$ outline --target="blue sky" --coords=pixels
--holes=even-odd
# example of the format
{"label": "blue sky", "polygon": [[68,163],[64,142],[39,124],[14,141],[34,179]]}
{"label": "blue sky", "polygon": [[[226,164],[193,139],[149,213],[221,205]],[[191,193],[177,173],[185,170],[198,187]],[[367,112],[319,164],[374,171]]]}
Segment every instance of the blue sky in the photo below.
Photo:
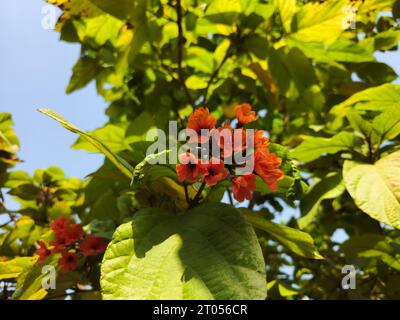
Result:
{"label": "blue sky", "polygon": [[46,4],[41,0],[18,1],[13,0],[7,1],[1,0],[0,5],[0,41],[1,45],[0,56],[0,112],[9,112],[13,115],[16,131],[21,141],[21,149],[19,156],[25,161],[17,167],[31,173],[37,168],[47,167],[51,165],[60,166],[68,176],[77,176],[81,178],[97,168],[102,163],[102,156],[98,154],[88,154],[83,151],[71,150],[70,146],[77,137],[64,129],[55,122],[36,111],[37,107],[43,107],[55,109],[79,127],[89,130],[102,125],[107,119],[103,112],[106,106],[101,97],[97,95],[94,84],[69,96],[64,93],[71,73],[71,69],[79,56],[79,45],[59,41],[59,34],[51,30],[42,29],[42,20],[44,16],[41,11]]}

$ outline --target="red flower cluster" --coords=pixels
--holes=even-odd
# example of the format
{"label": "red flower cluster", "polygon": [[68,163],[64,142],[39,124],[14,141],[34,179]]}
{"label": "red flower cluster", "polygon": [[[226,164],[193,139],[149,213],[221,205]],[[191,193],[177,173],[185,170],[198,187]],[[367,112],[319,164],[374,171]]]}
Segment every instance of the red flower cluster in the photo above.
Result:
{"label": "red flower cluster", "polygon": [[71,224],[69,219],[66,217],[60,217],[51,222],[50,226],[54,234],[54,240],[49,242],[50,248],[48,248],[42,239],[39,243],[39,247],[35,252],[39,256],[38,263],[43,264],[48,256],[52,254],[61,254],[61,258],[57,261],[61,267],[63,272],[76,269],[81,256],[87,256],[99,253],[103,253],[105,250],[107,245],[104,239],[91,235],[87,235],[80,224]]}
{"label": "red flower cluster", "polygon": [[[179,164],[176,165],[176,171],[178,176],[178,180],[182,182],[195,183],[201,175],[201,180],[206,184],[210,186],[216,185],[219,181],[229,178],[232,183],[232,189],[234,197],[237,201],[242,201],[251,199],[256,188],[256,175],[260,176],[264,182],[268,185],[271,190],[275,191],[277,187],[277,181],[283,178],[284,174],[279,168],[281,164],[281,159],[268,150],[269,139],[264,136],[264,131],[260,130],[256,130],[251,134],[243,128],[243,125],[256,121],[258,117],[250,105],[245,103],[236,107],[235,112],[237,123],[235,131],[228,122],[223,127],[215,128],[216,120],[209,112],[207,108],[202,107],[196,110],[189,118],[187,128],[195,131],[198,135],[195,141],[191,136],[188,143],[197,143],[200,150],[202,145],[209,144],[215,133],[228,132],[230,136],[226,142],[223,135],[218,135],[217,144],[220,150],[221,158],[211,156],[209,161],[204,161],[188,151],[179,156]],[[252,155],[254,166],[253,172],[242,172],[240,176],[234,173],[234,168],[237,168],[244,164],[233,163],[230,165],[224,164],[223,159],[229,158],[233,159],[233,155],[238,154],[242,154],[246,151],[250,138],[254,147]],[[202,132],[202,129],[208,129],[209,133]]]}

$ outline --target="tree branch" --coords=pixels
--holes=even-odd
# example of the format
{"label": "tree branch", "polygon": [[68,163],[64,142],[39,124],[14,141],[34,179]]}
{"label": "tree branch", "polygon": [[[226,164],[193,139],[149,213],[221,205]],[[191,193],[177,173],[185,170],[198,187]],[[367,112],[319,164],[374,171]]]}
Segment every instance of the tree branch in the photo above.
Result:
{"label": "tree branch", "polygon": [[182,15],[181,0],[177,0],[177,7],[176,5],[177,13],[178,37],[178,47],[177,51],[178,69],[178,73],[179,81],[186,94],[189,103],[195,110],[196,106],[185,83],[185,80],[183,75],[182,62],[182,50],[184,42],[182,23]]}
{"label": "tree branch", "polygon": [[228,187],[227,190],[227,192],[229,200],[231,205],[234,206],[233,198],[232,197],[231,191]]}
{"label": "tree branch", "polygon": [[231,55],[231,51],[230,53],[231,47],[229,47],[223,59],[217,68],[215,69],[210,78],[205,89],[204,96],[203,94],[202,104],[206,106],[208,94],[209,89],[212,84],[214,80],[217,76],[219,72],[227,60]]}
{"label": "tree branch", "polygon": [[206,185],[206,184],[207,183],[203,182],[200,187],[196,195],[191,202],[190,206],[188,207],[192,208],[198,204],[201,196],[202,192],[204,189]]}

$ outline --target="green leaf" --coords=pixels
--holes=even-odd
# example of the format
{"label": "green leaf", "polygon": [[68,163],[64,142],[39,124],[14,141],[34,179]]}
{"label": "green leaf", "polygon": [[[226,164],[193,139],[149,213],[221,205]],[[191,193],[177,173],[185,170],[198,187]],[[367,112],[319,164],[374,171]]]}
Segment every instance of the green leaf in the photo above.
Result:
{"label": "green leaf", "polygon": [[303,142],[291,152],[291,156],[297,159],[302,162],[309,162],[317,159],[326,153],[330,154],[334,154],[340,151],[350,150],[355,147],[356,142],[356,138],[354,134],[349,132],[341,132],[336,135],[330,138],[323,138],[317,137],[305,136]]}
{"label": "green leaf", "polygon": [[[87,133],[94,138],[106,145],[112,152],[118,152],[131,149],[125,139],[125,130],[118,126],[112,124],[108,124],[103,127]],[[92,143],[88,139],[81,135],[77,140],[71,147],[75,149],[85,150],[91,152],[102,152]]]}
{"label": "green leaf", "polygon": [[[24,270],[20,275],[17,280],[16,289],[12,297],[17,300],[40,300],[44,298],[49,293],[42,287],[42,280],[48,274],[42,272],[43,265],[35,263],[29,268]],[[46,264],[56,266],[60,255],[56,254],[47,258]]]}
{"label": "green leaf", "polygon": [[91,80],[95,79],[96,75],[98,71],[98,68],[96,60],[86,57],[81,57],[78,61],[73,68],[73,73],[67,88],[66,91],[67,94],[71,93],[76,90],[80,89],[86,86]]}
{"label": "green leaf", "polygon": [[[103,46],[106,42],[110,42],[114,44],[117,42],[123,22],[107,14],[100,14],[100,15],[92,17],[87,18],[83,17],[81,19],[73,21],[73,24],[76,30],[76,32],[81,42],[90,44],[91,46],[95,48]],[[84,57],[79,60],[78,63],[83,59],[82,63],[88,63],[90,67],[96,68],[98,66],[96,64],[92,65],[95,60],[92,61],[88,58]],[[88,72],[96,72],[96,70],[87,69]],[[86,69],[84,65],[81,66]]]}
{"label": "green leaf", "polygon": [[297,9],[296,6],[296,0],[275,0],[274,2],[276,7],[278,8],[283,25],[286,32],[290,32],[292,19]]}
{"label": "green leaf", "polygon": [[328,44],[334,42],[346,28],[344,25],[346,14],[345,6],[347,5],[346,1],[341,0],[337,1],[328,1],[321,3],[317,2],[304,4],[299,10],[294,17],[294,20],[292,24],[292,33],[289,38],[294,38],[306,42],[323,42]]}
{"label": "green leaf", "polygon": [[29,200],[34,200],[39,196],[40,188],[32,184],[21,184],[14,188],[9,191],[9,194],[16,196],[22,199]]}
{"label": "green leaf", "polygon": [[0,280],[16,278],[24,269],[29,267],[38,259],[35,257],[16,257],[10,260],[2,261],[0,258]]}
{"label": "green leaf", "polygon": [[297,220],[300,229],[304,229],[306,227],[311,223],[318,213],[318,209],[320,204],[322,200],[327,199],[333,199],[338,197],[344,192],[345,188],[344,183],[343,185],[342,175],[338,173],[331,173],[322,179],[313,184],[310,188],[308,193],[301,199],[300,208],[302,213],[302,217]]}
{"label": "green leaf", "polygon": [[374,219],[399,229],[400,226],[400,151],[397,151],[377,161],[374,165],[347,160],[344,164],[343,173],[344,182],[348,191],[358,207]]}
{"label": "green leaf", "polygon": [[354,236],[342,244],[340,250],[342,252],[349,257],[357,257],[370,259],[373,258],[379,259],[391,267],[399,271],[400,271],[400,261],[394,256],[396,255],[394,250],[390,244],[390,239],[382,235],[374,234],[364,234],[362,235]]}
{"label": "green leaf", "polygon": [[18,187],[19,185],[26,184],[34,182],[33,181],[29,174],[23,171],[13,171],[7,174],[7,180],[6,180],[4,185],[6,188],[10,188],[10,189]]}
{"label": "green leaf", "polygon": [[203,72],[207,74],[211,74],[213,72],[214,68],[214,58],[213,54],[209,51],[201,47],[192,47],[188,48],[187,53],[187,57],[186,55],[185,61],[189,66],[195,69],[195,72]]}
{"label": "green leaf", "polygon": [[393,109],[391,109],[374,118],[373,123],[372,121],[372,126],[376,133],[381,137],[381,141],[390,140],[396,138],[400,133],[400,111]]}
{"label": "green leaf", "polygon": [[246,217],[246,218],[254,227],[264,231],[270,234],[274,238],[285,246],[293,252],[300,256],[307,258],[316,259],[324,259],[319,253],[315,246],[312,238],[309,234],[299,230],[288,227],[284,225],[274,223],[269,221],[247,209],[242,209],[242,211]]}
{"label": "green leaf", "polygon": [[106,251],[101,268],[101,286],[104,299],[266,299],[266,284],[265,267],[260,247],[254,232],[238,210],[223,204],[214,204],[195,208],[182,214],[175,214],[157,209],[144,209],[135,214],[133,221],[122,225],[117,229]]}
{"label": "green leaf", "polygon": [[392,109],[399,108],[400,104],[400,85],[389,84],[385,84],[380,86],[364,90],[355,94],[340,104],[331,109],[331,113],[335,115],[340,115],[343,109],[356,105],[356,108],[360,110],[383,111],[388,109]]}
{"label": "green leaf", "polygon": [[146,12],[145,14],[147,4],[147,0],[119,0],[117,6],[114,1],[106,0],[89,0],[94,4],[102,10],[107,13],[117,18],[123,20],[127,20],[136,23],[140,22],[146,19]]}
{"label": "green leaf", "polygon": [[129,178],[132,178],[133,167],[123,159],[117,155],[112,152],[105,144],[96,138],[85,132],[79,129],[70,123],[57,113],[49,109],[38,109],[38,111],[50,117],[59,122],[62,126],[70,131],[80,135],[84,139],[86,140],[94,146],[101,152],[123,173]]}
{"label": "green leaf", "polygon": [[126,131],[126,143],[130,144],[135,142],[142,141],[146,141],[146,135],[151,129],[156,128],[154,117],[148,112],[143,112],[132,121],[130,123]]}
{"label": "green leaf", "polygon": [[188,77],[185,82],[187,87],[190,89],[196,90],[198,89],[202,89],[206,88],[208,84],[206,80],[203,78],[196,75],[191,75],[193,76]]}

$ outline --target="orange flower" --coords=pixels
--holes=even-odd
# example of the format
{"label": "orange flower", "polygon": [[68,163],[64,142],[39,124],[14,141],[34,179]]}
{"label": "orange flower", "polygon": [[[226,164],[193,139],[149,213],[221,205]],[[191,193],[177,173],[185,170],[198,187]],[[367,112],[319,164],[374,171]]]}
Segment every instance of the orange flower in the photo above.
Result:
{"label": "orange flower", "polygon": [[[197,140],[198,142],[203,143],[209,140],[211,130],[215,128],[216,122],[216,118],[210,115],[209,110],[205,107],[200,107],[193,112],[189,117],[187,128],[195,131],[198,135]],[[208,134],[205,135],[201,133],[202,129],[210,130]],[[189,142],[193,142],[193,138],[192,136]]]}
{"label": "orange flower", "polygon": [[62,270],[64,273],[69,271],[70,270],[76,270],[79,258],[79,257],[77,253],[73,253],[65,251],[64,251],[61,253],[62,255],[58,262],[62,269]]}
{"label": "orange flower", "polygon": [[230,157],[234,154],[239,152],[242,153],[246,148],[249,143],[252,136],[249,135],[245,129],[241,128],[233,130],[230,128],[224,128],[225,131],[222,131],[222,128],[218,128],[219,135],[217,142],[222,152],[222,157],[226,159]]}
{"label": "orange flower", "polygon": [[66,234],[68,241],[68,242],[72,243],[73,242],[78,241],[85,236],[85,233],[81,225],[79,224],[73,224],[69,226],[70,227],[66,230]]}
{"label": "orange flower", "polygon": [[277,157],[275,154],[261,151],[256,151],[254,158],[254,170],[263,180],[269,187],[272,191],[276,191],[277,187],[277,181],[282,179],[284,175],[283,171],[278,169],[281,164],[281,158]]}
{"label": "orange flower", "polygon": [[201,164],[200,167],[202,174],[202,178],[205,183],[210,186],[214,186],[215,185],[221,180],[225,179],[229,174],[225,168],[224,165],[223,161],[217,158],[213,158],[206,164]]}
{"label": "orange flower", "polygon": [[182,163],[176,165],[176,171],[178,176],[178,180],[181,182],[188,181],[186,182],[192,183],[196,182],[200,173],[199,164],[199,160],[192,154],[188,152],[185,153],[180,155],[179,156],[179,161]]}
{"label": "orange flower", "polygon": [[51,245],[55,246],[54,252],[59,252],[62,247],[70,245],[84,237],[85,233],[81,225],[79,224],[74,224],[70,225],[70,220],[65,217],[60,217],[51,222],[50,225],[55,235],[55,241],[50,242]]}
{"label": "orange flower", "polygon": [[256,175],[252,174],[248,174],[246,175],[238,176],[232,179],[232,189],[234,197],[237,201],[241,202],[245,200],[245,199],[250,200],[253,196],[253,192],[256,188]]}
{"label": "orange flower", "polygon": [[101,253],[105,251],[106,247],[107,246],[105,241],[101,238],[94,236],[90,235],[89,234],[81,244],[81,247],[83,255],[87,256],[92,255],[97,253]]}
{"label": "orange flower", "polygon": [[65,217],[66,216],[62,216],[52,221],[50,224],[51,229],[57,234],[58,233],[63,233],[64,231],[68,226],[70,222],[69,218]]}
{"label": "orange flower", "polygon": [[237,106],[235,110],[235,114],[238,120],[239,124],[239,126],[256,121],[258,117],[255,112],[249,104],[245,103],[243,105]]}
{"label": "orange flower", "polygon": [[40,240],[39,243],[39,247],[36,251],[36,253],[39,257],[38,262],[39,264],[43,264],[48,256],[52,253],[51,252],[47,247],[43,240]]}
{"label": "orange flower", "polygon": [[269,138],[263,136],[264,132],[263,130],[255,130],[254,135],[254,145],[255,149],[259,149],[264,150],[268,147],[269,143]]}

